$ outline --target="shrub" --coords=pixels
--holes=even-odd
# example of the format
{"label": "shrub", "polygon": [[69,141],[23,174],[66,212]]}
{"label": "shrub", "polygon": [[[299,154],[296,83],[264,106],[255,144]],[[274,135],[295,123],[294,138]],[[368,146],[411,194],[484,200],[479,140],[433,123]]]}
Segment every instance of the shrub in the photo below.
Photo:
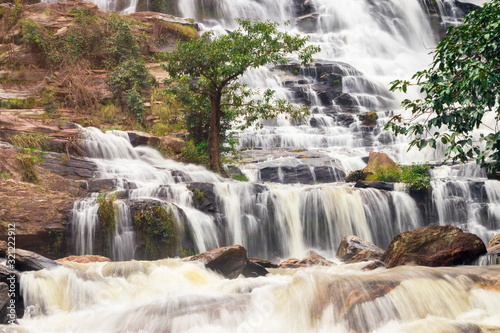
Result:
{"label": "shrub", "polygon": [[97,199],[99,206],[98,211],[98,215],[101,223],[102,231],[103,238],[102,239],[104,252],[109,252],[109,247],[108,247],[111,242],[116,229],[116,219],[115,208],[114,203],[116,199],[116,195],[114,194],[108,195],[104,194],[100,194]]}
{"label": "shrub", "polygon": [[37,184],[39,183],[39,179],[36,172],[35,167],[36,164],[43,160],[40,154],[33,149],[21,149],[21,151],[16,157],[21,163],[23,168],[22,179],[23,181],[32,183]]}
{"label": "shrub", "polygon": [[48,136],[44,134],[40,134],[31,132],[25,132],[20,134],[11,136],[9,139],[10,143],[17,147],[30,149],[37,150],[44,150],[47,146],[47,142]]}
{"label": "shrub", "polygon": [[186,144],[181,151],[182,157],[182,161],[189,163],[201,164],[202,165],[207,166],[209,165],[207,152],[206,148],[206,144],[195,145],[193,141],[190,140],[186,142]]}

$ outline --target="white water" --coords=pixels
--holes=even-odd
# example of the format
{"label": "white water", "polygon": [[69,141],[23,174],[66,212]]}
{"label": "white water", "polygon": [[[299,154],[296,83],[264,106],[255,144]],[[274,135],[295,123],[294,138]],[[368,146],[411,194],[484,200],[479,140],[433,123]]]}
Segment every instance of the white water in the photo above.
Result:
{"label": "white water", "polygon": [[[328,267],[315,267],[297,270],[276,270],[268,277],[227,280],[195,264],[171,259],[154,262],[137,262],[80,264],[68,263],[51,271],[28,272],[23,275],[21,285],[28,313],[20,322],[23,332],[265,332],[382,332],[386,333],[445,332],[474,332],[473,326],[498,327],[499,321],[500,292],[481,288],[473,282],[476,276],[487,273],[498,277],[500,267],[486,269],[469,267],[453,268],[404,267],[394,269],[363,272],[359,264]],[[16,326],[2,327],[7,332],[14,332]]]}

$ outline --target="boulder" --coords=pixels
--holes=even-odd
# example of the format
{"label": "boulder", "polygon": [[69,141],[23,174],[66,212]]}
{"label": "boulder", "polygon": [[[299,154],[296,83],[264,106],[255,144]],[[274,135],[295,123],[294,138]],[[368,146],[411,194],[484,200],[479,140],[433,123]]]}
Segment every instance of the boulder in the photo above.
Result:
{"label": "boulder", "polygon": [[[11,305],[11,299],[9,296],[9,287],[7,283],[0,282],[0,324],[5,324],[14,323],[16,319],[15,305]],[[10,305],[12,309],[12,313],[9,307]]]}
{"label": "boulder", "polygon": [[82,263],[103,262],[108,262],[112,261],[108,258],[103,256],[97,255],[84,255],[80,256],[70,256],[56,260],[56,262],[71,262]]}
{"label": "boulder", "polygon": [[349,236],[344,236],[342,239],[337,251],[336,256],[346,263],[353,263],[362,261],[366,259],[379,259],[383,255],[384,251],[372,243],[353,235]]}
{"label": "boulder", "polygon": [[246,277],[253,277],[266,276],[269,272],[262,266],[257,263],[250,261],[248,261],[241,274]]}
{"label": "boulder", "polygon": [[314,266],[318,265],[323,266],[331,266],[336,264],[332,262],[312,251],[311,251],[310,255],[300,260],[296,258],[290,258],[280,263],[279,268],[296,268]]}
{"label": "boulder", "polygon": [[302,16],[308,14],[313,13],[316,9],[312,0],[293,0],[293,5],[294,11],[296,16]]}
{"label": "boulder", "polygon": [[382,256],[381,260],[385,263],[388,268],[413,263],[419,265],[436,267],[437,266],[447,266],[468,263],[480,255],[486,252],[486,247],[479,237],[470,233],[465,233],[459,228],[449,225],[443,226],[430,226],[400,233],[394,238]]}
{"label": "boulder", "polygon": [[190,184],[186,187],[193,193],[193,199],[195,208],[204,212],[211,213],[217,213],[217,204],[216,200],[215,187],[213,183],[207,183],[195,182]]}
{"label": "boulder", "polygon": [[157,147],[162,141],[160,138],[144,132],[136,131],[128,131],[127,133],[129,137],[130,143],[131,143],[133,147],[144,145],[152,147]]}
{"label": "boulder", "polygon": [[188,261],[195,261],[203,263],[205,267],[216,272],[229,279],[233,279],[239,276],[247,265],[248,260],[247,255],[247,250],[243,247],[239,245],[232,245],[208,251],[191,257]]}
{"label": "boulder", "polygon": [[307,33],[309,33],[317,31],[317,29],[319,14],[317,13],[311,13],[296,18],[296,27],[301,31]]}
{"label": "boulder", "polygon": [[[58,266],[58,263],[53,260],[40,255],[31,251],[16,248],[12,251],[9,251],[8,243],[0,240],[0,256],[4,257],[8,260],[12,258],[15,260],[15,269],[21,272],[26,271],[40,270],[45,269],[49,269]],[[13,257],[10,256],[12,253]]]}
{"label": "boulder", "polygon": [[258,264],[263,267],[266,268],[278,268],[278,265],[268,260],[259,258],[255,258],[249,257],[248,259],[250,263],[251,262]]}
{"label": "boulder", "polygon": [[492,238],[488,243],[486,247],[488,251],[495,251],[500,250],[500,234],[498,234]]}
{"label": "boulder", "polygon": [[376,171],[380,169],[395,168],[400,169],[400,167],[389,157],[384,153],[373,152],[369,152],[369,159],[367,165],[363,170],[365,174],[374,174],[378,172]]}

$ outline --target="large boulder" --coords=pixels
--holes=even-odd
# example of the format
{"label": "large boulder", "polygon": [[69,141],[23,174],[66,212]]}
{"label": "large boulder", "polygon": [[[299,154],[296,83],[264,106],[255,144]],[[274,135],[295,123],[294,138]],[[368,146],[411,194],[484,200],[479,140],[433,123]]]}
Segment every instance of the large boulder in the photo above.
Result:
{"label": "large boulder", "polygon": [[205,267],[220,274],[226,278],[233,279],[237,277],[242,273],[248,262],[247,254],[247,250],[243,247],[239,245],[232,245],[208,251],[194,256],[189,259],[189,261],[194,261],[203,263]]}
{"label": "large boulder", "polygon": [[372,243],[353,235],[349,236],[344,236],[342,239],[337,251],[336,256],[346,263],[352,263],[357,262],[368,259],[380,259],[384,252],[384,251]]}
{"label": "large boulder", "polygon": [[400,167],[389,157],[384,153],[371,152],[369,154],[369,159],[367,165],[362,171],[366,174],[376,174],[379,169],[383,169],[392,168],[400,169]]}
{"label": "large boulder", "polygon": [[486,252],[486,248],[482,240],[476,235],[469,233],[465,233],[459,228],[449,225],[443,226],[431,226],[403,232],[394,237],[381,259],[385,263],[388,268],[413,263],[419,265],[436,267],[463,264],[471,261],[480,255]]}

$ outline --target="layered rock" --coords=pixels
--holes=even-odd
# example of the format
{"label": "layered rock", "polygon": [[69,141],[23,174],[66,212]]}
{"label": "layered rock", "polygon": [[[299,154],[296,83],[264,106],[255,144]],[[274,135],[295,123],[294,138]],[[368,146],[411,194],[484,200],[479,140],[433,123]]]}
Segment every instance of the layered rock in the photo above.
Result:
{"label": "layered rock", "polygon": [[336,264],[315,253],[311,251],[310,255],[300,260],[296,258],[290,258],[280,263],[279,268],[297,268],[313,266],[331,266]]}
{"label": "layered rock", "polygon": [[108,258],[103,256],[97,255],[83,255],[81,256],[70,256],[55,260],[57,261],[55,262],[71,262],[82,263],[103,262],[108,262],[112,261]]}

